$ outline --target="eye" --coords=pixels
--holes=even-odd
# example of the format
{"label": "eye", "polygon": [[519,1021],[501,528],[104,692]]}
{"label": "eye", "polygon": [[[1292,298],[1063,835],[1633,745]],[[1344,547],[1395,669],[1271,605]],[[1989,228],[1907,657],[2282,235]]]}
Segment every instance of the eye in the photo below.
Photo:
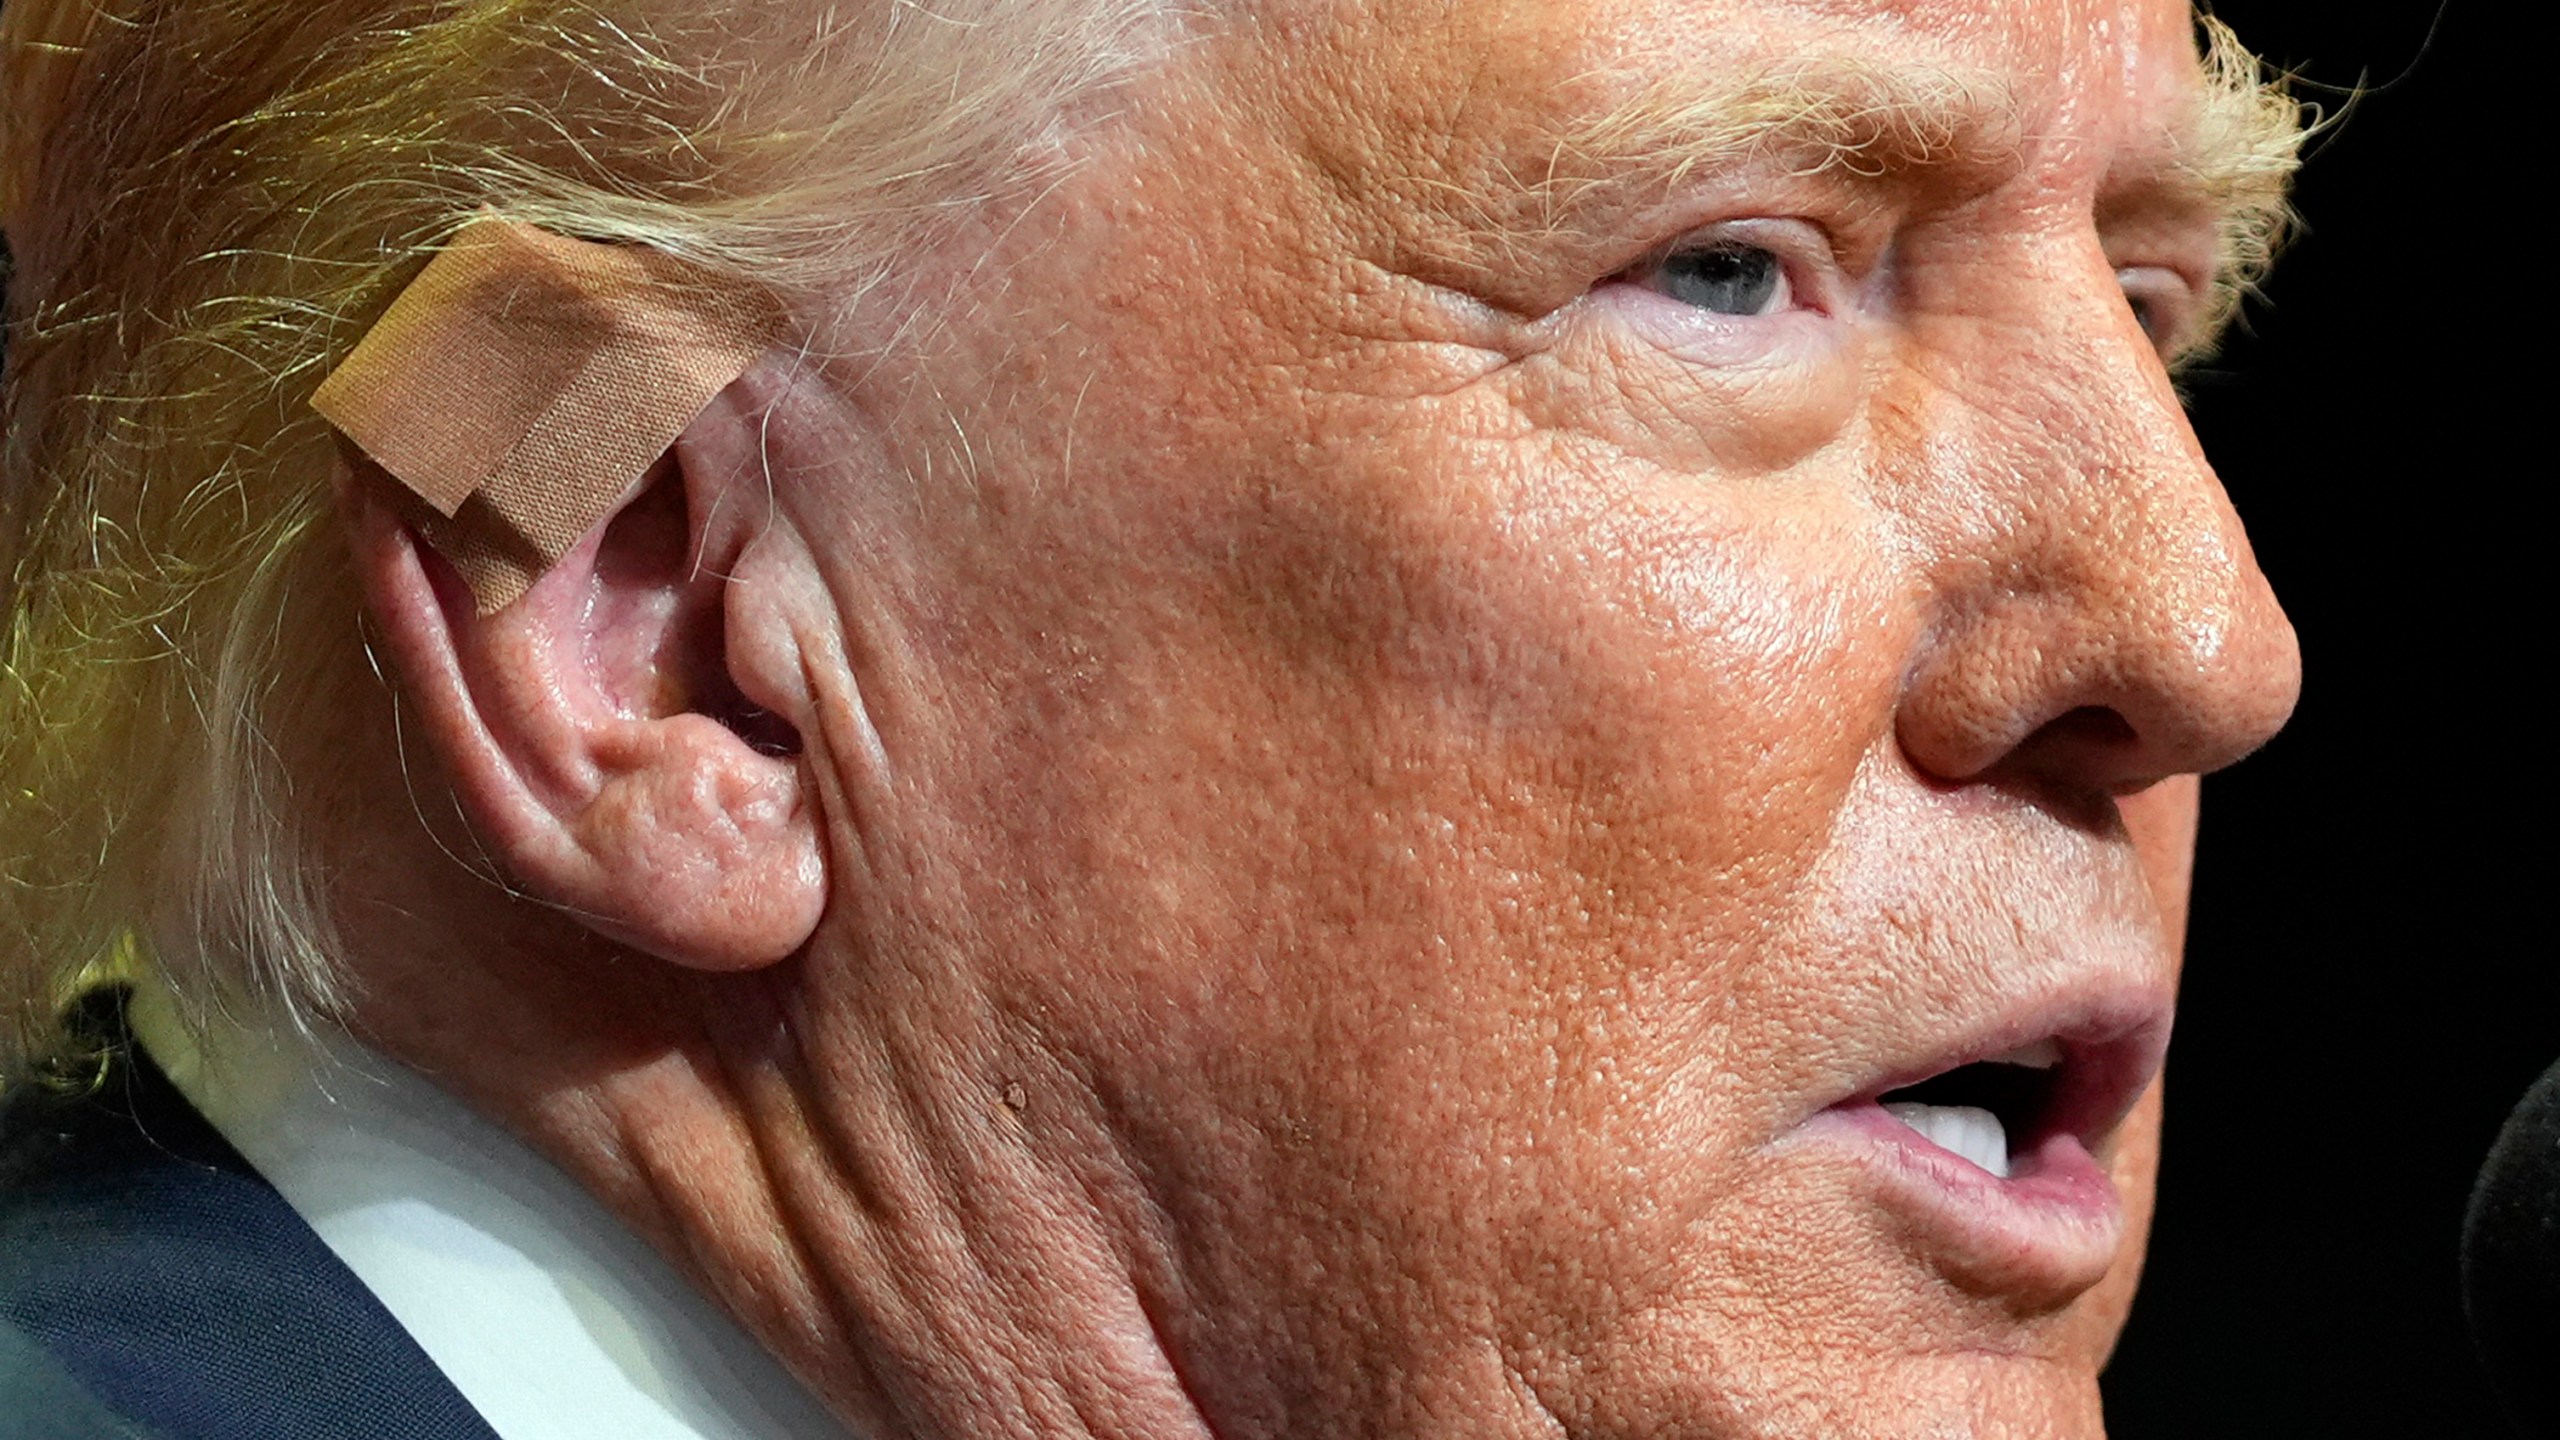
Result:
{"label": "eye", "polygon": [[2182,347],[2192,297],[2186,281],[2175,272],[2155,267],[2135,267],[2117,271],[2117,280],[2134,319],[2157,349],[2166,355]]}
{"label": "eye", "polygon": [[1785,259],[1766,247],[1729,238],[1701,247],[1675,252],[1630,277],[1672,299],[1710,313],[1741,317],[1766,316],[1785,308],[1792,296]]}
{"label": "eye", "polygon": [[1760,215],[1731,218],[1699,226],[1649,252],[1631,252],[1632,262],[1593,287],[1587,312],[1663,350],[1679,364],[1724,369],[1810,363],[1855,338],[1856,295],[1833,235],[1825,226],[1797,217]]}

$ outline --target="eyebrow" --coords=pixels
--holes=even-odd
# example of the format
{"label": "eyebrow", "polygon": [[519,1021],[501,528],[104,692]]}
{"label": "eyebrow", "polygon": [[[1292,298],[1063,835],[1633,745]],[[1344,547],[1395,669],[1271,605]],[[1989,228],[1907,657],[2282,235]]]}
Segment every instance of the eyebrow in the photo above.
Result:
{"label": "eyebrow", "polygon": [[2303,145],[2318,123],[2306,124],[2306,108],[2290,94],[2287,76],[2269,73],[2226,24],[2208,15],[2200,20],[2206,45],[2200,60],[2203,81],[2194,111],[2172,133],[2174,158],[2188,183],[2208,200],[2233,204],[2280,202],[2301,162]]}
{"label": "eyebrow", "polygon": [[2019,133],[2005,87],[1996,77],[1904,65],[1886,66],[1838,56],[1808,56],[1701,87],[1692,80],[1666,79],[1619,102],[1598,118],[1578,122],[1555,137],[1549,179],[1638,171],[1651,183],[1679,184],[1698,172],[1775,162],[1800,175],[1836,170],[1869,179],[1973,156],[1991,157],[2014,151]]}
{"label": "eyebrow", "polygon": [[[2015,157],[2026,138],[2006,83],[1997,73],[1869,62],[1847,56],[1813,54],[1702,87],[1692,79],[1664,80],[1555,135],[1542,187],[1559,191],[1559,199],[1618,174],[1640,173],[1649,184],[1678,184],[1696,173],[1774,163],[1803,176],[1836,170],[1867,179],[1947,165],[1996,164]],[[2170,117],[2163,127],[2165,181],[2202,204],[2278,203],[2297,165],[2304,132],[2300,107],[2222,23],[2207,16],[2199,84],[2190,113]]]}
{"label": "eyebrow", "polygon": [[[1449,166],[1443,157],[1396,172],[1387,183],[1429,197],[1423,209],[1453,226],[1459,242],[1445,230],[1406,256],[1406,267],[1436,275],[1464,275],[1491,289],[1504,277],[1542,271],[1513,252],[1548,254],[1560,244],[1613,250],[1633,232],[1629,215],[1651,208],[1702,176],[1769,170],[1807,178],[1837,171],[1864,185],[1954,162],[1996,164],[2018,152],[2020,129],[2006,88],[1993,77],[1814,54],[1757,69],[1664,76],[1629,94],[1535,110],[1536,119],[1479,152],[1473,165]],[[1569,95],[1625,89],[1603,73],[1589,73],[1555,87]]]}
{"label": "eyebrow", "polygon": [[2181,187],[2212,210],[2217,230],[2217,270],[2197,336],[2183,362],[2203,358],[2269,268],[2296,221],[2288,197],[2308,139],[2320,123],[2289,91],[2286,75],[2272,74],[2219,18],[2201,16],[2203,83],[2194,109],[2172,133],[2173,165]]}
{"label": "eyebrow", "polygon": [[[1995,73],[1868,62],[1849,56],[1811,54],[1701,86],[1692,78],[1661,81],[1550,137],[1544,176],[1524,177],[1546,228],[1565,229],[1581,211],[1609,209],[1631,187],[1659,195],[1700,174],[1768,166],[1802,178],[1836,172],[1864,182],[1947,167],[1991,169],[2015,162],[2028,139],[2006,83]],[[2208,342],[2267,271],[2294,221],[2288,198],[2306,136],[2305,109],[2223,23],[2203,15],[2198,77],[2187,104],[2161,120],[2157,150],[2140,185],[2156,202],[2208,216],[2217,233],[2217,270],[2199,330]]]}

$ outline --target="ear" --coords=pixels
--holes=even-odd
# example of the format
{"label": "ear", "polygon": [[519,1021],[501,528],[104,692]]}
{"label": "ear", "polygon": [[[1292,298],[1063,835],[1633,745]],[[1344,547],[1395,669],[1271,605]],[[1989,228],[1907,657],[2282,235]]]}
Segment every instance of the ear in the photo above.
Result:
{"label": "ear", "polygon": [[791,645],[729,643],[734,629],[788,624],[774,609],[791,585],[734,581],[751,549],[778,544],[760,433],[770,403],[753,371],[714,400],[613,512],[514,604],[481,617],[461,576],[401,518],[414,499],[390,476],[360,458],[342,463],[337,486],[369,604],[401,680],[405,707],[439,760],[481,842],[520,888],[611,937],[681,965],[707,970],[754,969],[794,954],[814,930],[827,896],[819,815],[789,716],[808,714]]}

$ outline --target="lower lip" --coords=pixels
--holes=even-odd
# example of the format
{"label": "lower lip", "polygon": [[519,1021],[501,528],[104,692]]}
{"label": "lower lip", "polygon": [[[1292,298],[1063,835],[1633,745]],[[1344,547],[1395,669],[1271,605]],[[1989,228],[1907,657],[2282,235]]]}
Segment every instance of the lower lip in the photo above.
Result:
{"label": "lower lip", "polygon": [[2004,1179],[1929,1141],[1871,1100],[1836,1105],[1807,1120],[1797,1134],[1816,1143],[1844,1148],[1857,1156],[1879,1184],[1878,1200],[1919,1226],[1913,1236],[1959,1284],[2006,1293],[2043,1292],[2062,1300],[2096,1284],[2112,1265],[2125,1231],[2124,1205],[2112,1180],[2078,1138],[2068,1134],[2048,1135],[2029,1151],[2011,1156],[2012,1174]]}

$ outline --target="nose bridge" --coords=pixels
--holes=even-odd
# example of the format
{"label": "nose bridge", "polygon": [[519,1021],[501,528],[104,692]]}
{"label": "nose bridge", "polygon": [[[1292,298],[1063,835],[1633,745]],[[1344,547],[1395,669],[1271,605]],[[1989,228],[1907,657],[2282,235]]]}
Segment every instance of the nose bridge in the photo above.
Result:
{"label": "nose bridge", "polygon": [[2294,638],[2153,351],[2100,258],[2033,287],[2013,319],[1988,326],[1948,375],[1916,516],[1936,621],[1911,677],[1899,726],[1906,751],[1926,770],[1967,779],[2004,765],[2070,773],[2046,777],[2119,791],[2228,764],[2266,741],[2290,714],[2300,683]]}

